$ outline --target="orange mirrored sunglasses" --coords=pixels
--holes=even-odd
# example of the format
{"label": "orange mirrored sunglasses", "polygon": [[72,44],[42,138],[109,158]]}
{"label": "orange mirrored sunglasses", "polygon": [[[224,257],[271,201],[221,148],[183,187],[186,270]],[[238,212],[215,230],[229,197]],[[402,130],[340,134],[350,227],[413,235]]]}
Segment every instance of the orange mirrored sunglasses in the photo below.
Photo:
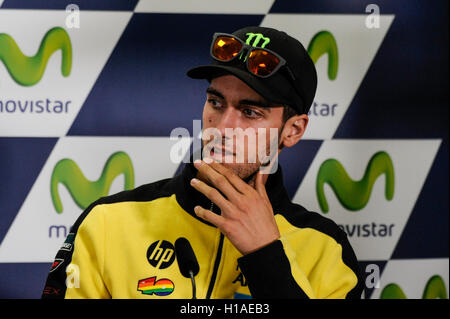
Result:
{"label": "orange mirrored sunglasses", "polygon": [[[262,78],[266,78],[272,75],[279,70],[280,67],[286,64],[286,62],[281,56],[270,50],[264,48],[254,47],[245,43],[240,39],[230,34],[222,33],[215,33],[214,35],[210,53],[214,59],[223,62],[229,62],[233,60],[237,57],[245,62],[247,67],[248,71],[257,76]],[[244,49],[248,51],[244,54]]]}

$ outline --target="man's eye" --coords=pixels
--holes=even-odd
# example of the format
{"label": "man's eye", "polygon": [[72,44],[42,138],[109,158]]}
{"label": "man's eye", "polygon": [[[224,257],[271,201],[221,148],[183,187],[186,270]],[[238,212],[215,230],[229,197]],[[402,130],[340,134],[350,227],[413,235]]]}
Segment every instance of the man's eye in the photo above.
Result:
{"label": "man's eye", "polygon": [[246,108],[242,110],[242,111],[246,117],[251,118],[258,118],[262,116],[263,115],[258,112],[254,111],[253,109]]}
{"label": "man's eye", "polygon": [[213,99],[209,99],[207,100],[210,105],[214,108],[219,108],[221,107],[221,103],[217,100]]}

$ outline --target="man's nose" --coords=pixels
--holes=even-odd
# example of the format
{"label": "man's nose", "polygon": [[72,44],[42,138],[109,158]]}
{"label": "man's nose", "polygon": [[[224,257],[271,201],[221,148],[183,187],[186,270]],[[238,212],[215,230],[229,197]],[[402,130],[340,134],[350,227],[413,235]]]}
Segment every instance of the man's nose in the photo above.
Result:
{"label": "man's nose", "polygon": [[241,120],[239,115],[239,111],[234,108],[230,107],[227,107],[223,113],[221,115],[217,124],[217,128],[223,137],[224,137],[226,133],[225,129],[233,129],[239,127],[240,127],[240,122]]}

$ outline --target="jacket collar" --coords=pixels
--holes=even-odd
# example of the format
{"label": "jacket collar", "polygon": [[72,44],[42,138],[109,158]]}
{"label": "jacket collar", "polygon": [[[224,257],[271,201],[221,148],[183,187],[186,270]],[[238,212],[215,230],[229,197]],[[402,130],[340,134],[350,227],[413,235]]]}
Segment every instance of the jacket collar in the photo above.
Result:
{"label": "jacket collar", "polygon": [[[180,174],[175,177],[176,197],[178,202],[183,209],[194,217],[210,225],[211,224],[196,216],[194,212],[194,207],[199,205],[206,209],[209,209],[218,214],[220,214],[220,209],[214,204],[204,195],[193,188],[190,184],[190,180],[196,176],[198,170],[193,166],[192,157],[190,162],[186,163]],[[279,164],[277,171],[269,176],[266,183],[266,190],[274,212],[276,214],[278,210],[285,208],[290,202],[288,194],[284,186],[281,167]]]}

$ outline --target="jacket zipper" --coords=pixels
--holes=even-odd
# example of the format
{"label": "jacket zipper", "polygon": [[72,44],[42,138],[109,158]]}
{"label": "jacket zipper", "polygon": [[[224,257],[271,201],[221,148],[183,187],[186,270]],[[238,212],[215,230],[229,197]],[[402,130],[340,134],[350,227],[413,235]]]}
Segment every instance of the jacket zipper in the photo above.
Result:
{"label": "jacket zipper", "polygon": [[[220,265],[221,258],[223,245],[224,239],[224,235],[220,232],[219,244],[217,253],[213,268],[213,272],[211,278],[210,284],[208,288],[206,299],[210,299],[215,283],[217,277],[218,269]],[[213,211],[213,207],[214,205],[211,201],[211,205],[210,210]]]}

